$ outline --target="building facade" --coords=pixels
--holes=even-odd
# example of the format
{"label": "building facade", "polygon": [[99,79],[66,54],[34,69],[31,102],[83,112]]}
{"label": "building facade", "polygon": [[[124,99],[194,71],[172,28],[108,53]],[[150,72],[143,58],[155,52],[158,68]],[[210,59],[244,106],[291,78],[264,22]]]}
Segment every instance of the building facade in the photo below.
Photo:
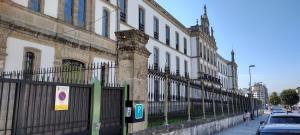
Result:
{"label": "building facade", "polygon": [[265,85],[262,83],[256,83],[252,86],[252,90],[253,96],[254,98],[259,99],[261,100],[263,105],[269,104],[268,103],[269,99],[268,98],[268,90],[266,86],[267,85]]}
{"label": "building facade", "polygon": [[149,65],[154,66],[159,69],[163,69],[167,67],[171,72],[194,79],[200,78],[198,77],[205,75],[220,79],[223,90],[237,90],[238,86],[237,81],[237,65],[235,61],[234,51],[231,52],[232,60],[227,60],[218,54],[218,50],[214,35],[214,31],[209,22],[206,6],[200,18],[200,24],[197,22],[194,26],[186,27],[182,24],[169,13],[153,0],[0,0],[0,71],[27,70],[31,70],[35,68],[50,67],[70,64],[83,66],[90,63],[109,62],[115,62],[118,56],[117,50],[118,44],[116,40],[115,32],[124,30],[135,29],[142,31],[150,37],[146,47],[151,53],[148,61]]}

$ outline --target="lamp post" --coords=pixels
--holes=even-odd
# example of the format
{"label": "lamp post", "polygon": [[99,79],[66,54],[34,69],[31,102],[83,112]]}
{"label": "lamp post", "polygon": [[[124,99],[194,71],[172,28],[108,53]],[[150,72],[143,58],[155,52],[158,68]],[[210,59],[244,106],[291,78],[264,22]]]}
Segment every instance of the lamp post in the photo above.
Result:
{"label": "lamp post", "polygon": [[254,117],[254,110],[253,95],[251,89],[251,68],[254,68],[256,66],[254,65],[249,65],[249,74],[250,78],[249,87],[249,96],[250,100],[251,112],[251,117],[252,121],[254,119],[253,115]]}

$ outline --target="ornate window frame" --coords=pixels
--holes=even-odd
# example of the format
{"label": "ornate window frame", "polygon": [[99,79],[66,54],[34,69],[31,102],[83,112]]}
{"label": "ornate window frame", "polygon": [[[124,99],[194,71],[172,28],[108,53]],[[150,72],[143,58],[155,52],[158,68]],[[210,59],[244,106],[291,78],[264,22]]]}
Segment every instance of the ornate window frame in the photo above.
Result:
{"label": "ornate window frame", "polygon": [[22,66],[23,70],[25,69],[26,55],[27,52],[30,52],[34,54],[33,67],[33,69],[37,69],[40,68],[41,60],[41,50],[36,48],[30,47],[24,47],[23,56],[23,64]]}

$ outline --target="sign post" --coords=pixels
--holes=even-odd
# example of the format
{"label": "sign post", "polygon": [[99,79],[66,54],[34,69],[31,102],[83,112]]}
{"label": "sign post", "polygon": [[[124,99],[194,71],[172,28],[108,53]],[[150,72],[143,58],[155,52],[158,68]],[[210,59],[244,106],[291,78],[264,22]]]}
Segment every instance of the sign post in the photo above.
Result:
{"label": "sign post", "polygon": [[55,111],[59,111],[68,110],[69,98],[69,86],[56,86],[55,101]]}

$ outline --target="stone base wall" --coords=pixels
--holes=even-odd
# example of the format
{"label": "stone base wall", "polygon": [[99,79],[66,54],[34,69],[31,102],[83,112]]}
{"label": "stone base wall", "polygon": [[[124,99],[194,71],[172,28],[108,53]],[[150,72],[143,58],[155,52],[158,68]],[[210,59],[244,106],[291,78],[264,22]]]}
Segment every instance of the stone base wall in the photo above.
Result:
{"label": "stone base wall", "polygon": [[[216,120],[212,119],[206,119],[205,121],[201,120],[194,120],[186,122],[180,124],[170,125],[166,125],[154,128],[150,128],[133,134],[134,135],[211,135],[215,133],[217,133],[223,130],[234,126],[239,124],[243,122],[243,113],[239,115],[230,117]],[[264,114],[264,110],[260,110],[259,109],[258,114],[260,116]],[[255,114],[256,116],[256,111]]]}
{"label": "stone base wall", "polygon": [[167,133],[161,134],[164,135],[210,135],[214,133],[222,131],[224,129],[226,129],[238,124],[242,122],[243,120],[243,115],[238,115],[238,116],[227,118],[220,120],[207,123],[195,126],[188,128],[183,129],[174,131]]}

